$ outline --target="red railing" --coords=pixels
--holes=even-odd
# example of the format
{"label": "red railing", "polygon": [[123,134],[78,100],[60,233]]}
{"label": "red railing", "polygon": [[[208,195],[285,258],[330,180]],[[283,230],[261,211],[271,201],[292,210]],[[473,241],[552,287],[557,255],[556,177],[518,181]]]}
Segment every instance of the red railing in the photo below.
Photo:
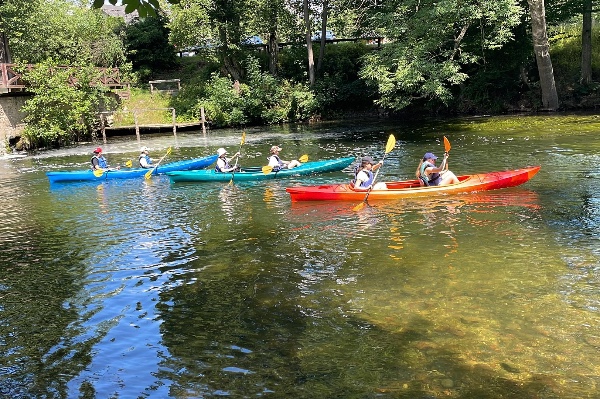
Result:
{"label": "red railing", "polygon": [[[0,63],[0,89],[4,89],[10,92],[12,90],[21,90],[26,89],[28,85],[22,78],[22,73],[15,70],[18,64]],[[123,88],[128,86],[128,83],[123,82],[118,68],[97,68],[101,73],[98,81],[105,86],[112,88]],[[32,70],[36,65],[29,64],[24,67],[28,71]],[[76,80],[70,78],[70,82],[73,84]],[[58,67],[61,68],[68,68],[66,67]]]}

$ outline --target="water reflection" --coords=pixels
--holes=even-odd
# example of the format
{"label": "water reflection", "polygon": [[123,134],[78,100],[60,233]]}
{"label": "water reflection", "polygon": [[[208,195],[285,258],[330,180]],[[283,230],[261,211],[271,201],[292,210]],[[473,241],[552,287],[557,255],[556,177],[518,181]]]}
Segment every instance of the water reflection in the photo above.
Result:
{"label": "water reflection", "polygon": [[[8,169],[19,178],[0,174],[0,210],[5,222],[0,224],[0,393],[19,397],[149,397],[264,396],[301,398],[378,396],[400,398],[449,397],[472,398],[526,397],[571,398],[594,397],[600,380],[597,353],[600,347],[598,289],[597,201],[598,179],[581,177],[594,171],[582,149],[598,145],[596,135],[570,138],[524,133],[483,132],[465,129],[452,136],[454,162],[466,171],[498,170],[534,155],[544,165],[538,177],[521,187],[493,192],[435,198],[370,203],[361,213],[352,210],[356,203],[291,203],[285,185],[339,182],[349,177],[343,173],[264,183],[208,184],[171,184],[166,177],[49,187],[42,170],[70,158],[51,155]],[[297,137],[289,152],[306,153],[313,159],[381,150],[390,131],[378,128],[369,134],[350,130]],[[396,132],[403,148],[390,154],[385,176],[410,177],[425,144],[441,145],[438,132],[429,127],[413,132]],[[181,138],[182,153],[195,154],[204,150],[194,146],[239,145],[239,133],[221,138],[214,134],[198,145],[195,137]],[[251,135],[245,153],[253,154],[257,165],[264,163],[265,136],[286,141],[289,131]]]}

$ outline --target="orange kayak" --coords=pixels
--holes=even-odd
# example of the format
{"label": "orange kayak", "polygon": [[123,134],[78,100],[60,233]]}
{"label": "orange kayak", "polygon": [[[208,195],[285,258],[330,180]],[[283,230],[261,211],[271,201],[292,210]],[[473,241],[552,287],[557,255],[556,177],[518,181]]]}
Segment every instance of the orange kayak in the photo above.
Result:
{"label": "orange kayak", "polygon": [[[499,189],[517,186],[529,181],[540,169],[540,165],[514,170],[458,176],[459,183],[443,186],[436,186],[422,187],[417,179],[404,181],[386,182],[387,190],[371,190],[368,200],[388,200],[446,194],[456,194]],[[351,184],[334,184],[332,185],[308,186],[298,186],[285,188],[293,202],[300,201],[363,201],[367,192],[363,190],[355,190]]]}

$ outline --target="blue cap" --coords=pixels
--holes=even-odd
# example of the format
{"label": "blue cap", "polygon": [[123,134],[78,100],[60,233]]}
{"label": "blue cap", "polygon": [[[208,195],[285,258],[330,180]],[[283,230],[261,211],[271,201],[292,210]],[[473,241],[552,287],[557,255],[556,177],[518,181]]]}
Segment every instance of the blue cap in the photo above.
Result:
{"label": "blue cap", "polygon": [[423,160],[434,159],[434,160],[438,158],[432,153],[429,152],[427,153],[423,156]]}

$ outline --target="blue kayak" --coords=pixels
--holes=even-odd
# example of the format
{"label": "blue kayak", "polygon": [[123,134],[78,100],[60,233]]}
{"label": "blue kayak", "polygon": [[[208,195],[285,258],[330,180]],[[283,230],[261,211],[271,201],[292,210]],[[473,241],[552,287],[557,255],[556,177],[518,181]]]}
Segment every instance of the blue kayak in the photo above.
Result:
{"label": "blue kayak", "polygon": [[[109,179],[122,179],[143,177],[150,169],[138,168],[124,168],[117,170],[107,170],[100,176],[95,176],[92,170],[67,171],[49,172],[45,172],[50,182],[50,183],[84,181],[101,181]],[[153,175],[158,174],[163,174],[169,172],[181,170],[188,170],[201,169],[210,165],[216,161],[218,155],[214,154],[207,157],[185,160],[159,165],[152,173]]]}
{"label": "blue kayak", "polygon": [[175,171],[166,173],[173,182],[229,182],[233,176],[234,181],[253,181],[275,179],[293,176],[309,175],[328,172],[339,171],[349,166],[355,160],[354,156],[345,158],[310,162],[303,163],[299,166],[292,169],[285,169],[268,173],[263,173],[261,167],[256,167],[242,168],[242,170],[234,173],[224,173],[211,170]]}

